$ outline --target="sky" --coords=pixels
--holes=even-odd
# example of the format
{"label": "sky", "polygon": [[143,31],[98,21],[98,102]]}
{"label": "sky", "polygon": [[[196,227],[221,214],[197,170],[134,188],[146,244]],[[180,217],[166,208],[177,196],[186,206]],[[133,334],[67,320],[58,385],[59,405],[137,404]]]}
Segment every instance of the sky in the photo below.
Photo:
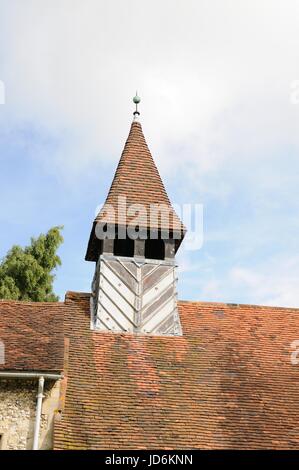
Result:
{"label": "sky", "polygon": [[154,0],[150,2],[127,0],[0,0],[0,100],[6,94],[0,107],[0,258],[14,244],[27,245],[31,236],[37,236],[53,226],[63,225],[64,244],[59,251],[63,264],[56,272],[55,290],[63,301],[66,290],[89,291],[95,265],[84,260],[91,225],[97,208],[104,201],[131,124],[135,90],[141,96],[140,113],[144,133],[171,200],[176,204],[203,204],[203,244],[200,250],[189,251],[183,243],[177,257],[179,272],[179,295],[180,299],[299,307],[299,157],[299,2],[294,0]]}

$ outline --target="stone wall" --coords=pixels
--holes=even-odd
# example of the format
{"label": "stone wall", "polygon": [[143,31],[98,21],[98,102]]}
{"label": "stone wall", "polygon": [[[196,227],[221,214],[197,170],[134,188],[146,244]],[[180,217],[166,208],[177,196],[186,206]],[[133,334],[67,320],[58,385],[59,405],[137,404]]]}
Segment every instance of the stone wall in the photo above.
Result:
{"label": "stone wall", "polygon": [[[1,445],[3,450],[21,450],[32,449],[35,417],[36,399],[38,384],[38,379],[31,380],[19,379],[0,379],[0,425]],[[39,443],[40,449],[51,449],[53,445],[53,422],[55,410],[58,408],[59,396],[59,382],[46,381],[42,411],[41,428]]]}

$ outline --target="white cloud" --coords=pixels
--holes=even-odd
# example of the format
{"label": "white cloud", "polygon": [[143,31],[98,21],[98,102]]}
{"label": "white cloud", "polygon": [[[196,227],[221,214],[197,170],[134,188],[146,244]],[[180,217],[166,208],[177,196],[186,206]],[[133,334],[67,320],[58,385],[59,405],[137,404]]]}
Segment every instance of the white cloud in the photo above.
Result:
{"label": "white cloud", "polygon": [[298,144],[299,112],[289,99],[291,81],[299,77],[298,55],[299,37],[297,25],[299,6],[297,1],[256,0],[249,3],[235,0],[183,1],[143,2],[132,0],[123,1],[29,0],[1,0],[1,53],[3,57],[3,71],[7,89],[7,110],[4,116],[7,126],[28,122],[50,135],[63,135],[65,140],[56,156],[59,162],[63,161],[66,169],[80,169],[95,160],[113,158],[116,162],[127,132],[132,109],[131,98],[137,86],[142,97],[141,111],[150,144],[162,168],[168,171],[176,165],[181,170],[188,160],[196,165],[194,175],[198,178],[245,153],[252,158],[262,151],[265,156],[268,150],[287,140]]}
{"label": "white cloud", "polygon": [[288,259],[274,258],[265,265],[254,269],[240,268],[233,268],[230,273],[230,279],[235,288],[246,289],[248,295],[258,300],[257,302],[265,305],[280,306],[298,307],[299,303],[298,289],[299,281],[299,256]]}
{"label": "white cloud", "polygon": [[[184,273],[204,271],[205,277],[190,279],[190,284],[207,296],[214,294],[220,300],[245,288],[257,302],[296,303],[297,267],[287,268],[288,253],[279,256],[270,268],[268,263],[252,268],[245,264],[245,258],[256,248],[276,241],[273,235],[278,227],[287,244],[298,226],[296,211],[298,160],[291,160],[290,154],[297,155],[299,148],[299,107],[291,99],[292,84],[299,79],[299,32],[298,28],[299,4],[297,0],[187,0],[170,0],[143,2],[136,0],[0,0],[0,79],[5,83],[6,105],[0,107],[1,132],[14,132],[14,139],[24,139],[23,145],[29,145],[32,157],[49,172],[73,183],[94,166],[111,169],[117,162],[127,135],[133,109],[131,99],[137,87],[142,99],[140,107],[144,131],[154,157],[162,171],[166,185],[171,187],[177,202],[203,202],[209,216],[212,201],[225,214],[221,227],[210,224],[205,241],[236,242],[235,253],[226,253],[227,258],[234,256],[232,264],[227,263],[222,279],[217,275],[210,277],[214,262],[205,257],[203,261],[187,257],[182,260]],[[245,218],[235,202],[243,196],[252,212]],[[41,139],[40,144],[23,134],[16,131],[32,128]],[[291,236],[284,235],[281,226],[288,227]]]}
{"label": "white cloud", "polygon": [[232,267],[220,278],[213,277],[207,278],[203,272],[204,279],[199,278],[197,282],[197,288],[201,299],[228,302],[237,302],[264,305],[288,307],[293,307],[298,308],[299,302],[298,290],[299,278],[299,257],[291,258],[278,256],[256,264],[254,268],[239,266]]}

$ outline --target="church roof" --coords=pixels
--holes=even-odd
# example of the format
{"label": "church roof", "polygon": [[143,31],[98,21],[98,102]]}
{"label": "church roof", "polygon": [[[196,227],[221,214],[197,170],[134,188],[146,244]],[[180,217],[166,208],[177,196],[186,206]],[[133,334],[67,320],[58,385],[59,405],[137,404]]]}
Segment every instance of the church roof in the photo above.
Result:
{"label": "church roof", "polygon": [[[131,128],[104,205],[95,220],[94,225],[98,222],[104,224],[109,223],[129,226],[131,225],[136,226],[136,214],[127,210],[135,204],[136,210],[141,205],[146,209],[144,213],[139,212],[139,227],[143,228],[174,231],[182,233],[186,230],[172,207],[161,178],[150,151],[147,145],[140,122],[135,121],[131,124]],[[155,214],[150,219],[150,210],[152,205],[163,205],[169,217],[159,217],[155,221]],[[91,259],[91,254],[95,239],[94,226],[93,228],[86,258]],[[113,207],[113,214],[109,211],[109,207]]]}
{"label": "church roof", "polygon": [[[64,303],[31,303],[8,301],[0,301],[0,338],[5,347],[6,361],[0,370],[37,371],[64,371],[65,377],[61,391],[60,412],[55,418],[54,445],[56,449],[128,449],[155,448],[184,449],[188,448],[299,449],[299,366],[291,363],[292,342],[299,339],[299,309],[199,302],[178,302],[184,335],[180,337],[152,336],[98,332],[90,330],[90,294],[68,293]],[[64,343],[69,345],[64,351]]]}
{"label": "church roof", "polygon": [[65,334],[70,340],[67,375],[67,387],[64,408],[55,421],[54,443],[55,449],[152,449],[157,448],[180,449],[201,448],[205,449],[226,448],[260,449],[299,448],[299,367],[291,364],[291,343],[298,338],[299,324],[299,309],[196,302],[179,302],[180,316],[184,333],[183,337],[168,337],[107,333],[90,330],[89,294],[68,293],[65,305]]}
{"label": "church roof", "polygon": [[65,313],[65,303],[40,303],[0,300],[0,344],[2,353],[4,345],[4,363],[0,362],[0,370],[21,371],[29,371],[58,372],[63,370],[64,362],[64,350],[63,317]]}

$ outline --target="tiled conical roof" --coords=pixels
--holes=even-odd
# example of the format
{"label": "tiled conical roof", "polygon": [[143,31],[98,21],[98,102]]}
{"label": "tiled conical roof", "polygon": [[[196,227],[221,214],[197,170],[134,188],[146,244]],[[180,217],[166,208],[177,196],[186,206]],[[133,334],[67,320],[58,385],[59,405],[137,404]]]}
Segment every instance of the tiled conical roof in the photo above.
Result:
{"label": "tiled conical roof", "polygon": [[[176,249],[178,248],[186,230],[179,218],[172,207],[160,176],[143,134],[141,124],[133,120],[128,138],[123,151],[114,176],[106,201],[94,222],[90,237],[85,260],[96,261],[97,257],[98,241],[96,235],[96,224],[114,224],[120,226],[136,226],[136,217],[138,217],[138,226],[147,230],[154,229],[171,233],[176,233]],[[154,215],[152,209],[154,207]]]}
{"label": "tiled conical roof", "polygon": [[[168,230],[182,231],[183,227],[181,222],[173,209],[154,161],[148,147],[143,134],[140,122],[133,122],[111,186],[105,203],[102,209],[96,218],[96,222],[113,223],[107,210],[108,205],[113,207],[115,214],[115,223],[125,225],[137,224],[132,220],[136,217],[136,213],[130,212],[129,208],[134,204],[141,204],[146,209],[146,214],[140,214],[140,226],[147,228],[170,229]],[[162,205],[169,211],[169,220],[158,220],[157,225],[150,217],[150,210],[152,205]]]}

